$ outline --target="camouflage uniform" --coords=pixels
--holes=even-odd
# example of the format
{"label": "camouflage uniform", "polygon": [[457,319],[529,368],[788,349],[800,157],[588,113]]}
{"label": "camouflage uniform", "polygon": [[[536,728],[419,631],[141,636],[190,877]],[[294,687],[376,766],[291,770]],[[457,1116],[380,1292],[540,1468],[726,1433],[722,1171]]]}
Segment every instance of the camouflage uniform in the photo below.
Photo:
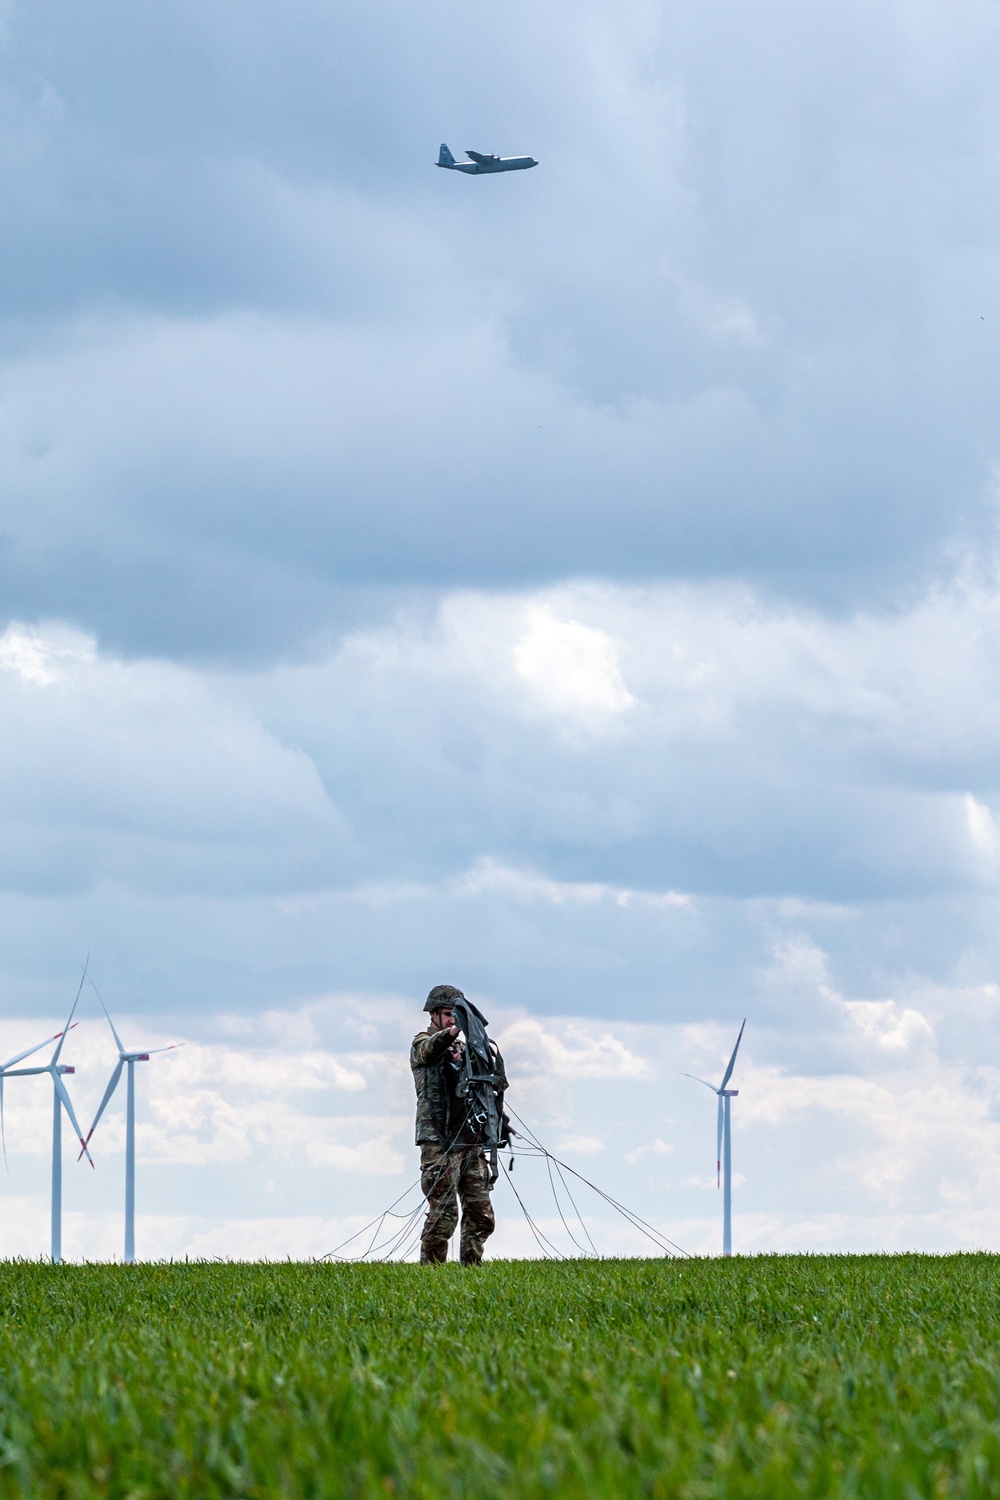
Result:
{"label": "camouflage uniform", "polygon": [[416,1143],[421,1148],[421,1186],[428,1205],[421,1237],[421,1262],[446,1262],[449,1242],[458,1222],[460,1201],[462,1210],[460,1256],[464,1264],[477,1264],[482,1260],[484,1243],[496,1227],[491,1201],[489,1171],[480,1146],[463,1136],[464,1109],[454,1093],[454,1077],[447,1054],[455,1041],[447,1031],[425,1031],[415,1036],[409,1058],[417,1092]]}
{"label": "camouflage uniform", "polygon": [[421,1237],[421,1262],[443,1262],[447,1260],[449,1242],[458,1222],[460,1201],[461,1211],[460,1259],[463,1264],[479,1264],[482,1260],[485,1240],[494,1232],[495,1222],[490,1193],[489,1169],[479,1146],[458,1146],[448,1153],[438,1143],[424,1143],[421,1147],[421,1186],[428,1205]]}

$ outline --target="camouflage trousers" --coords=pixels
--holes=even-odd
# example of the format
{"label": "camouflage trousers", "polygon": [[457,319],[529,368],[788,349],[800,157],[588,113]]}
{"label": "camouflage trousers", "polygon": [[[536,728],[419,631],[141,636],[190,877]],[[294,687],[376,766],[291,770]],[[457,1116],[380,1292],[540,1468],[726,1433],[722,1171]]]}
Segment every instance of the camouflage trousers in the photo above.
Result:
{"label": "camouflage trousers", "polygon": [[427,1202],[427,1212],[421,1235],[421,1262],[446,1262],[448,1255],[448,1245],[459,1219],[458,1205],[461,1201],[460,1259],[463,1264],[480,1264],[483,1255],[484,1241],[494,1232],[495,1222],[490,1195],[489,1169],[478,1146],[458,1147],[446,1153],[439,1144],[422,1144],[421,1149],[421,1187]]}

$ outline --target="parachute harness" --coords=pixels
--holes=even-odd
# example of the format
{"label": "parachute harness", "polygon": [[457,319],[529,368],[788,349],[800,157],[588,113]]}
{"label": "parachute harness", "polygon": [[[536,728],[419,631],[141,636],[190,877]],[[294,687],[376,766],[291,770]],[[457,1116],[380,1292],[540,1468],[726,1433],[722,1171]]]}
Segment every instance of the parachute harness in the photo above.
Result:
{"label": "parachute harness", "polygon": [[[499,1174],[498,1149],[508,1143],[508,1128],[503,1109],[503,1099],[507,1081],[499,1048],[487,1037],[487,1020],[473,1003],[463,997],[453,1001],[451,1006],[456,1023],[466,1039],[458,1060],[459,1076],[455,1092],[466,1108],[466,1120],[459,1134],[468,1129],[480,1147],[490,1169],[490,1187],[494,1185]],[[450,1149],[458,1149],[457,1136]]]}

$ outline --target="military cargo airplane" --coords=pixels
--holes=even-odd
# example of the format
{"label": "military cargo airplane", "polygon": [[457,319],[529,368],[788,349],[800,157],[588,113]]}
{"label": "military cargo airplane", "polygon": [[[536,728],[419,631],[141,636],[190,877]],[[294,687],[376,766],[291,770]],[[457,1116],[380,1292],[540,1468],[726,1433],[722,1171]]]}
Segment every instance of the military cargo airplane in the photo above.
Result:
{"label": "military cargo airplane", "polygon": [[538,165],[537,161],[529,156],[502,158],[495,155],[481,153],[467,149],[466,154],[471,160],[460,162],[456,160],[446,144],[441,144],[437,166],[471,174],[485,174],[527,169]]}

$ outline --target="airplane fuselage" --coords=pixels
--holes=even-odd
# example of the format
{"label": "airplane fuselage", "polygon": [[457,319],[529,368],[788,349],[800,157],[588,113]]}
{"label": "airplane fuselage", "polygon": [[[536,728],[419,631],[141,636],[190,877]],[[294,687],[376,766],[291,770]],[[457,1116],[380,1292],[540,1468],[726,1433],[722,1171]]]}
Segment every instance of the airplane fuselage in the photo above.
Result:
{"label": "airplane fuselage", "polygon": [[495,157],[481,162],[456,162],[450,169],[458,170],[474,175],[526,169],[533,167],[538,164],[536,160],[530,157],[522,157],[500,158]]}

